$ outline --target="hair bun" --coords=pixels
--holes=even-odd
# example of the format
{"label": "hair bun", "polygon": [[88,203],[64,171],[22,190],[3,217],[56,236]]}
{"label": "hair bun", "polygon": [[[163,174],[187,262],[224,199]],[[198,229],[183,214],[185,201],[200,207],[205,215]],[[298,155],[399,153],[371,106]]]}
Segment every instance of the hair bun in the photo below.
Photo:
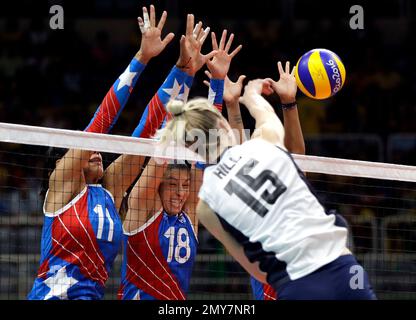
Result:
{"label": "hair bun", "polygon": [[183,113],[184,111],[184,104],[182,101],[176,100],[171,100],[167,105],[167,111],[171,113],[176,116],[177,116]]}

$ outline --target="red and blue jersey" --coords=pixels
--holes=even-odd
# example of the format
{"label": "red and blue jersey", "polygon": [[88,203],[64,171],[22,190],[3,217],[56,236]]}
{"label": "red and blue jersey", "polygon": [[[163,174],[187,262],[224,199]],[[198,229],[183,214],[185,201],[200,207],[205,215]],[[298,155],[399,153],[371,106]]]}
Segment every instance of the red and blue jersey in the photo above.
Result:
{"label": "red and blue jersey", "polygon": [[171,100],[179,100],[186,101],[188,97],[190,88],[191,88],[193,81],[193,77],[187,74],[174,66],[163,83],[144,110],[138,125],[131,136],[145,138],[152,138],[161,125],[164,119],[171,117],[167,112],[166,107],[167,103]]}
{"label": "red and blue jersey", "polygon": [[[82,192],[63,208],[54,213],[46,213],[42,233],[41,265],[33,287],[28,296],[29,299],[99,299],[103,297],[104,286],[121,242],[122,229],[120,218],[115,207],[111,194],[99,185],[88,185]],[[97,109],[91,121],[84,131],[98,133],[108,133],[114,125],[126,104],[139,77],[146,66],[134,58],[114,83]]]}
{"label": "red and blue jersey", "polygon": [[122,275],[118,298],[128,300],[182,300],[186,299],[193,267],[197,250],[197,238],[190,219],[187,214],[183,212],[177,215],[171,216],[161,210],[152,217],[140,228],[130,233],[124,233],[123,238],[124,255],[122,266]]}
{"label": "red and blue jersey", "polygon": [[[131,136],[145,138],[151,138],[161,126],[164,127],[166,123],[171,117],[171,115],[167,113],[166,106],[170,100],[180,100],[186,102],[188,98],[190,89],[193,83],[194,77],[189,75],[178,68],[174,66],[165,80],[162,85],[146,107],[142,115],[138,125]],[[208,99],[221,113],[222,110],[223,97],[224,87],[224,80],[216,79],[211,79],[210,84]]]}
{"label": "red and blue jersey", "polygon": [[221,113],[222,111],[223,98],[224,88],[224,80],[222,79],[212,79],[211,78],[210,83],[208,98],[209,102],[213,104]]}
{"label": "red and blue jersey", "polygon": [[68,299],[99,299],[103,297],[105,284],[111,271],[111,267],[120,247],[122,235],[122,224],[111,194],[100,185],[87,185],[73,200],[61,209],[53,213],[44,211],[44,223],[42,231],[40,267],[33,287],[27,298],[31,300]]}
{"label": "red and blue jersey", "polygon": [[253,277],[250,278],[253,295],[255,300],[275,300],[277,299],[277,295],[275,290],[269,285],[261,282],[257,280]]}
{"label": "red and blue jersey", "polygon": [[107,93],[102,102],[97,109],[89,124],[84,131],[98,133],[107,133],[111,130],[125,106],[136,83],[138,78],[145,68],[146,66],[134,58],[133,58],[129,65],[112,86]]}

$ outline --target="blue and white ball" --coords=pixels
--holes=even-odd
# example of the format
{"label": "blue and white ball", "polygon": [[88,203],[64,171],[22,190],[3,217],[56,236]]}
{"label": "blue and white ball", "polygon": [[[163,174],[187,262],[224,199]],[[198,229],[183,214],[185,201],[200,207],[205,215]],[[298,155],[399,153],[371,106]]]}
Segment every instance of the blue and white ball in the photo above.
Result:
{"label": "blue and white ball", "polygon": [[340,58],[336,54],[329,50],[325,49],[313,49],[304,54],[297,63],[296,68],[295,75],[298,87],[304,94],[311,98],[320,100],[328,98],[336,94],[343,86],[345,82],[346,74],[345,68]]}

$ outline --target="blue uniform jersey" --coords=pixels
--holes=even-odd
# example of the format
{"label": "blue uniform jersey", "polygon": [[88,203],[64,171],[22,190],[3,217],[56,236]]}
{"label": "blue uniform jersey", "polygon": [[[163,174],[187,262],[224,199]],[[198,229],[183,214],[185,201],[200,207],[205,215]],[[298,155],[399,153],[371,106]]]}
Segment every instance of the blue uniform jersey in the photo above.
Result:
{"label": "blue uniform jersey", "polygon": [[270,285],[262,283],[251,276],[250,279],[251,286],[253,294],[254,299],[257,300],[276,300],[277,296],[276,292]]}
{"label": "blue uniform jersey", "polygon": [[119,292],[119,299],[166,300],[185,300],[189,287],[190,279],[197,249],[197,239],[191,221],[185,212],[171,217],[165,212],[160,211],[151,218],[147,223],[137,230],[123,235],[124,255],[122,270],[122,280]]}
{"label": "blue uniform jersey", "polygon": [[42,234],[40,267],[33,287],[27,298],[35,300],[64,299],[102,299],[104,292],[104,287],[121,243],[122,229],[121,220],[115,206],[111,194],[100,185],[88,185],[69,203],[61,209],[53,213],[44,211],[45,217]]}

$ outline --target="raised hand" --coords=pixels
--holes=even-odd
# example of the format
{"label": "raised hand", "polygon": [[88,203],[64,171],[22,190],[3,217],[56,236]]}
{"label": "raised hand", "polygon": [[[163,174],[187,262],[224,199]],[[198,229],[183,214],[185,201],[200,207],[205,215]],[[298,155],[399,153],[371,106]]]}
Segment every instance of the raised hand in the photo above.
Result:
{"label": "raised hand", "polygon": [[[243,86],[243,82],[246,77],[245,75],[241,75],[236,82],[231,81],[228,77],[228,76],[225,77],[224,86],[223,100],[225,101],[227,105],[237,102],[241,94]],[[212,74],[208,71],[205,71],[205,73],[208,77],[210,79],[212,78]],[[208,86],[209,88],[210,84],[209,81],[204,80],[204,84]]]}
{"label": "raised hand", "polygon": [[156,19],[155,8],[152,4],[150,7],[150,18],[147,8],[143,6],[143,18],[138,16],[138,22],[140,30],[142,34],[141,44],[140,49],[136,56],[139,61],[147,65],[150,59],[160,54],[165,48],[170,41],[174,38],[174,34],[170,33],[162,40],[161,36],[164,25],[166,21],[167,16],[167,12],[164,11],[156,27]]}
{"label": "raised hand", "polygon": [[253,133],[252,138],[261,138],[271,143],[283,146],[284,132],[283,126],[269,102],[261,95],[264,89],[264,84],[269,81],[265,79],[257,79],[249,82],[245,87],[243,96],[239,99],[247,108],[250,114],[256,120],[255,130]]}
{"label": "raised hand", "polygon": [[274,112],[273,109],[268,102],[264,99],[263,95],[266,87],[267,89],[269,85],[268,80],[264,79],[256,79],[248,82],[244,89],[244,94],[240,97],[239,101],[244,104],[245,104],[251,115],[256,119],[258,114],[265,111],[270,112]]}
{"label": "raised hand", "polygon": [[231,61],[234,57],[241,49],[243,45],[240,45],[230,53],[229,52],[234,38],[234,34],[231,34],[226,44],[227,30],[224,30],[221,37],[219,45],[218,45],[215,33],[213,32],[211,33],[213,50],[217,51],[217,52],[212,59],[207,61],[207,66],[212,75],[213,79],[225,79],[229,69]]}
{"label": "raised hand", "polygon": [[216,51],[212,51],[204,56],[201,52],[202,45],[205,41],[210,30],[209,26],[204,30],[202,27],[202,22],[200,22],[194,27],[194,18],[193,14],[188,14],[187,19],[186,31],[186,35],[181,37],[180,42],[180,55],[178,60],[176,66],[192,76],[194,76],[197,71],[201,69],[204,64],[216,54]]}
{"label": "raised hand", "polygon": [[275,81],[269,78],[266,79],[270,84],[275,92],[279,95],[282,104],[286,104],[290,103],[295,102],[296,98],[297,86],[296,80],[294,75],[295,67],[293,67],[290,73],[290,63],[291,62],[287,61],[285,66],[285,70],[283,70],[282,63],[279,61],[277,65],[280,77],[278,81]]}
{"label": "raised hand", "polygon": [[265,79],[257,79],[249,81],[245,87],[244,93],[240,100],[244,100],[249,97],[257,95],[261,95],[263,90],[264,85]]}

